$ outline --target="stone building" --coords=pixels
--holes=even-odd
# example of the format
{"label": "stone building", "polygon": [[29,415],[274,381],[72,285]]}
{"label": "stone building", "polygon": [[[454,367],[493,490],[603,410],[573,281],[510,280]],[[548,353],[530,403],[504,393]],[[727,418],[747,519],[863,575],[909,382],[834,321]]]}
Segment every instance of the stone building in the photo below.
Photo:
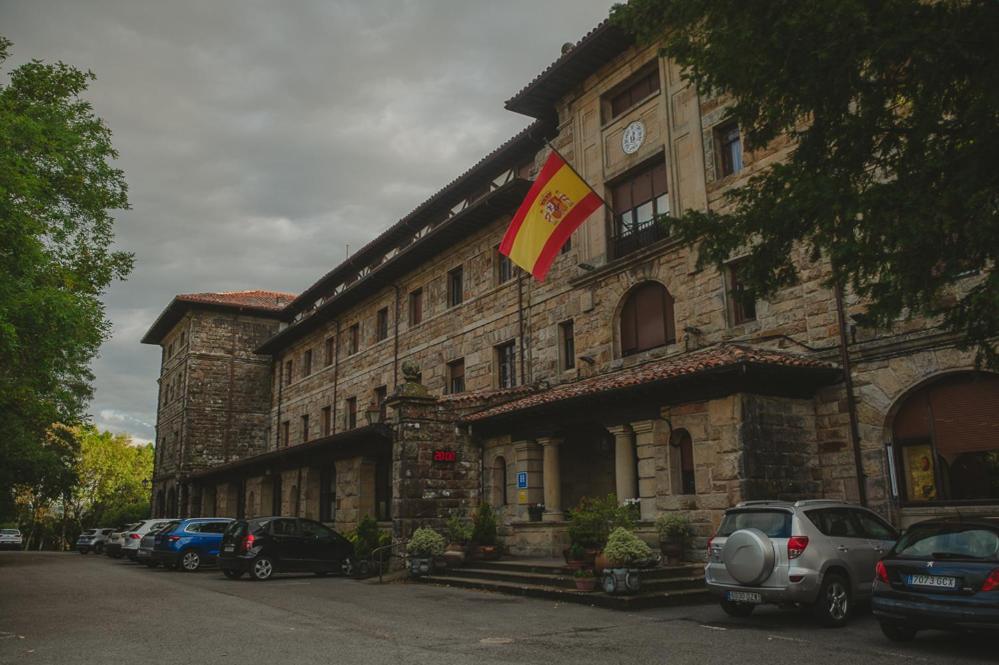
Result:
{"label": "stone building", "polygon": [[[682,80],[675,64],[604,22],[506,102],[507,109],[535,119],[526,128],[281,308],[239,312],[240,325],[253,325],[253,333],[208,336],[220,358],[200,382],[182,383],[180,400],[211,402],[213,418],[188,419],[178,445],[170,446],[177,408],[161,400],[157,439],[169,441],[157,457],[156,494],[177,487],[177,503],[157,501],[158,511],[234,515],[299,514],[347,528],[369,514],[404,539],[414,526],[469,512],[480,500],[490,502],[501,515],[503,544],[514,554],[555,555],[566,541],[565,514],[581,497],[609,494],[639,503],[644,529],[663,511],[684,510],[694,517],[702,544],[726,508],[743,499],[825,497],[864,502],[900,524],[959,507],[964,512],[996,512],[999,486],[999,377],[974,370],[973,357],[931,321],[902,321],[890,331],[862,327],[863,302],[825,286],[829,265],[796,253],[801,280],[765,302],[737,298],[736,255],[724,269],[696,269],[696,250],[674,240],[656,215],[690,209],[724,209],[726,191],[785,154],[786,143],[744,151],[738,129],[726,121],[726,97],[704,98]],[[497,253],[502,234],[553,145],[608,203],[573,234],[543,283],[536,282]],[[193,318],[196,310],[178,296],[143,341],[168,347],[183,329],[178,300]],[[248,369],[239,392],[223,376],[223,356]],[[178,370],[165,357],[161,386]]]}

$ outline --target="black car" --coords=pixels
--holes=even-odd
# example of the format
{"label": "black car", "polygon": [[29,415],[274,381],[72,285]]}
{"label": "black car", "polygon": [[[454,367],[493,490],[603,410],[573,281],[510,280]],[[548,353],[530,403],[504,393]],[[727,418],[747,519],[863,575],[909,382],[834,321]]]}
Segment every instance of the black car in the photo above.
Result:
{"label": "black car", "polygon": [[218,565],[228,579],[238,579],[246,572],[254,580],[267,580],[276,572],[313,572],[319,575],[335,572],[349,576],[354,570],[354,546],[339,533],[317,522],[307,519],[287,517],[263,517],[232,522],[224,533],[218,557]]}
{"label": "black car", "polygon": [[877,564],[872,603],[872,609],[887,637],[895,641],[912,640],[919,629],[999,630],[999,519],[984,518],[976,520],[931,520],[917,524],[903,534],[893,549]]}

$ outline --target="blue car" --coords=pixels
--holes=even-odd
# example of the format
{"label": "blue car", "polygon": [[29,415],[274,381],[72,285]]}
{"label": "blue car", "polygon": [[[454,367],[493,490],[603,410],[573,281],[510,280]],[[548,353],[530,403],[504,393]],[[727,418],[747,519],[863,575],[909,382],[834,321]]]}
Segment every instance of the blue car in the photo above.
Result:
{"label": "blue car", "polygon": [[187,518],[174,523],[155,535],[152,556],[154,561],[167,567],[187,572],[195,572],[204,565],[214,563],[218,555],[223,533],[233,520],[229,518]]}

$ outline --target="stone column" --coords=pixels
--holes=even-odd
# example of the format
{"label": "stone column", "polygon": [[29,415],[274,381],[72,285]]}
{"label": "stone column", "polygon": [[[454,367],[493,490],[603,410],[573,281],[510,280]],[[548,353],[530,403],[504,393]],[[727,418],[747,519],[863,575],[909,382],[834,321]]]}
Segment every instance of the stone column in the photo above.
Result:
{"label": "stone column", "polygon": [[561,506],[561,487],[559,447],[562,441],[553,437],[541,437],[536,440],[541,445],[543,452],[543,478],[544,484],[543,491],[545,510],[542,517],[543,521],[550,522],[562,521],[564,517]]}
{"label": "stone column", "polygon": [[608,427],[615,440],[615,462],[616,492],[619,502],[623,502],[628,499],[638,498],[634,440],[634,433],[627,424]]}
{"label": "stone column", "polygon": [[543,502],[544,474],[542,455],[542,448],[534,441],[520,441],[514,443],[517,473],[528,472],[528,487],[524,489],[518,487],[516,497],[516,513],[518,521],[529,521],[528,505]]}
{"label": "stone column", "polygon": [[657,463],[656,438],[657,428],[662,421],[654,419],[631,422],[631,428],[635,435],[635,442],[637,454],[638,490],[638,496],[640,498],[641,520],[650,520],[655,518],[656,508]]}

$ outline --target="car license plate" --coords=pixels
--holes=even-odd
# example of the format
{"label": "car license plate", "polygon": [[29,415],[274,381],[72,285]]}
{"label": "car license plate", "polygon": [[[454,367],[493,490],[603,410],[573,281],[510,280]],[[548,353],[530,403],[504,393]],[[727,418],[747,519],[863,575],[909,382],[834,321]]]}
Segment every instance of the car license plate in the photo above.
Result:
{"label": "car license plate", "polygon": [[234,545],[228,545],[224,546],[223,551],[228,552],[233,552],[234,550]]}
{"label": "car license plate", "polygon": [[754,592],[728,591],[726,594],[726,600],[733,602],[737,602],[757,604],[762,604],[762,597],[760,593]]}
{"label": "car license plate", "polygon": [[939,588],[953,589],[957,587],[957,579],[952,577],[925,575],[916,574],[907,576],[907,585],[912,586],[930,587]]}

